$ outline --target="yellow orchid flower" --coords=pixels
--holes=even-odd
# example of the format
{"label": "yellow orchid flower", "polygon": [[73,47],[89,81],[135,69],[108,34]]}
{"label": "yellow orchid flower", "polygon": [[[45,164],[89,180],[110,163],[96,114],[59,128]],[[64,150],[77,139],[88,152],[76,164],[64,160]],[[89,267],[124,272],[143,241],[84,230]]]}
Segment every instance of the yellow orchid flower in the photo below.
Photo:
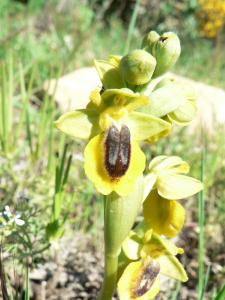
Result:
{"label": "yellow orchid flower", "polygon": [[145,300],[154,299],[160,289],[160,278],[161,274],[175,279],[184,282],[188,280],[186,273],[178,259],[176,257],[177,254],[183,254],[183,249],[177,247],[171,242],[162,238],[151,230],[149,230],[141,237],[134,232],[131,232],[129,236],[122,245],[123,253],[128,259],[124,268],[124,270],[118,282],[118,292],[120,300]]}
{"label": "yellow orchid flower", "polygon": [[57,128],[73,137],[85,139],[89,140],[84,152],[84,167],[86,175],[94,184],[97,190],[102,194],[107,195],[114,191],[120,195],[125,197],[131,191],[134,184],[138,177],[142,174],[145,167],[145,156],[138,145],[138,141],[145,140],[154,136],[171,127],[170,123],[150,115],[134,111],[139,107],[145,105],[148,101],[147,97],[134,92],[126,88],[120,89],[108,89],[102,93],[96,90],[90,95],[90,102],[85,109],[67,113],[60,117],[55,123]]}
{"label": "yellow orchid flower", "polygon": [[182,205],[175,200],[177,200],[191,196],[200,191],[203,187],[202,183],[194,178],[183,175],[189,172],[189,165],[179,157],[175,156],[158,156],[151,161],[149,167],[150,172],[145,178],[145,185],[143,209],[143,213],[145,221],[151,229],[152,228],[156,233],[169,237],[173,237],[177,235],[183,227],[185,218],[185,211]]}
{"label": "yellow orchid flower", "polygon": [[[156,188],[160,196],[164,198],[169,199],[177,200],[192,196],[197,193],[203,189],[203,184],[198,180],[194,178],[184,175],[189,172],[189,165],[179,157],[175,156],[158,156],[151,161],[149,165],[149,174],[145,177],[146,185],[144,196],[146,198],[151,190],[152,188]],[[151,185],[148,183],[151,182]]]}

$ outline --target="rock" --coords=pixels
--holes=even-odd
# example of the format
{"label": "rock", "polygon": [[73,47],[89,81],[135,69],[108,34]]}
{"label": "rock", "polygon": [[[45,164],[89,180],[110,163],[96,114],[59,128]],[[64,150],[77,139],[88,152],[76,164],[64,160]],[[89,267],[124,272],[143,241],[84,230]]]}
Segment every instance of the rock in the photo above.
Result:
{"label": "rock", "polygon": [[60,272],[58,279],[58,286],[61,287],[65,287],[67,282],[68,282],[68,275],[67,273],[63,271],[64,272]]}
{"label": "rock", "polygon": [[37,281],[41,282],[46,280],[48,276],[48,273],[46,269],[42,268],[38,269],[34,269],[30,274],[30,280]]}
{"label": "rock", "polygon": [[89,96],[90,92],[98,86],[101,87],[102,85],[100,80],[95,69],[90,67],[79,69],[60,78],[59,80],[53,79],[49,81],[44,83],[44,89],[51,95],[55,94],[55,99],[58,104],[60,108],[63,112],[71,110],[80,109],[85,107],[89,100]]}

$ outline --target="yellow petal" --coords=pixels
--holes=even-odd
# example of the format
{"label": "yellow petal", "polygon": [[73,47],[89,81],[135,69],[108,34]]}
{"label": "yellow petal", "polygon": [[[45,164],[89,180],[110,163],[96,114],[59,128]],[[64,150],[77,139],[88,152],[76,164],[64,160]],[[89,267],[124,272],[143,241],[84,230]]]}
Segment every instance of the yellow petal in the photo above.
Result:
{"label": "yellow petal", "polygon": [[172,255],[164,255],[166,256],[161,256],[157,258],[158,263],[159,261],[160,267],[160,272],[165,275],[174,279],[178,280],[182,282],[186,282],[188,279],[187,275],[182,265],[176,257]]}
{"label": "yellow petal", "polygon": [[161,156],[157,156],[150,161],[149,168],[150,171],[153,171],[155,168],[157,166],[168,157],[165,155],[159,155]]}
{"label": "yellow petal", "polygon": [[151,191],[152,190],[157,178],[156,174],[152,173],[147,174],[144,178],[144,192],[143,201],[144,201]]}
{"label": "yellow petal", "polygon": [[140,254],[142,258],[148,257],[149,256],[153,258],[157,258],[163,255],[172,255],[174,256],[178,254],[184,254],[181,252],[181,248],[176,247],[176,245],[169,240],[165,238],[162,237],[154,232],[153,232],[151,236],[151,239],[146,241],[146,237],[144,240],[144,245],[140,251]]}
{"label": "yellow petal", "polygon": [[112,104],[126,107],[127,110],[131,111],[147,104],[149,99],[145,96],[138,93],[135,93],[131,90],[127,88],[122,88],[120,89],[108,89],[102,94],[102,98],[106,105],[107,104]]}
{"label": "yellow petal", "polygon": [[183,207],[177,202],[172,200],[168,200],[163,198],[158,194],[156,190],[153,190],[149,195],[145,201],[143,205],[143,214],[146,222],[156,233],[164,235],[168,237],[172,237],[176,236],[183,226],[185,217],[185,211]]}
{"label": "yellow petal", "polygon": [[188,173],[189,171],[189,165],[179,157],[177,156],[160,156],[156,157],[150,162],[149,166],[149,170],[152,172],[156,172],[160,174],[164,172],[173,171],[171,172]]}
{"label": "yellow petal", "polygon": [[147,300],[154,299],[157,294],[158,294],[159,290],[159,280],[158,276],[159,270],[159,265],[152,260],[150,261],[139,261],[130,263],[126,268],[121,277],[118,283],[118,292],[120,300]]}
{"label": "yellow petal", "polygon": [[100,134],[91,139],[87,145],[84,152],[84,168],[87,176],[94,184],[97,190],[102,194],[107,195],[114,191],[121,196],[125,196],[132,192],[132,190],[137,179],[142,173],[145,167],[145,156],[136,141],[131,140],[131,144],[130,163],[127,171],[122,177],[118,178],[113,178],[109,176],[106,170],[104,163],[104,134]]}
{"label": "yellow petal", "polygon": [[193,195],[197,193],[203,189],[203,184],[198,180],[194,178],[183,175],[177,174],[168,173],[164,173],[158,177],[156,185],[157,185],[158,193],[163,197],[167,199],[172,199],[177,200],[192,196]]}

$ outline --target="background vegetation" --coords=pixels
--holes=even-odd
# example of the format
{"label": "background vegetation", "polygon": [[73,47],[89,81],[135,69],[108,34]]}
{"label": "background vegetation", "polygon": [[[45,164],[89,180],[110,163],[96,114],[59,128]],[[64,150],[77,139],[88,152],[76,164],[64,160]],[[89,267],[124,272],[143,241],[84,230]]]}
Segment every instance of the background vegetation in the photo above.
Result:
{"label": "background vegetation", "polygon": [[[50,97],[43,92],[43,84],[46,79],[59,77],[82,66],[92,65],[93,58],[105,58],[109,53],[123,54],[126,44],[128,28],[136,1],[70,0],[30,0],[18,1],[0,0],[0,7],[0,212],[0,225],[2,256],[3,263],[15,271],[15,260],[18,264],[15,272],[22,276],[19,284],[17,296],[21,299],[29,299],[28,271],[44,260],[49,256],[50,238],[63,236],[64,231],[68,235],[77,230],[90,233],[97,238],[102,227],[102,198],[96,195],[93,186],[86,180],[82,167],[82,143],[68,140],[54,129],[53,122],[60,113],[54,101],[54,96]],[[187,289],[193,292],[193,299],[197,299],[196,281],[201,279],[202,273],[198,273],[198,262],[203,263],[205,272],[202,289],[198,294],[198,299],[203,299],[201,293],[205,292],[205,299],[215,299],[218,290],[222,287],[225,274],[224,266],[225,260],[224,252],[225,192],[224,128],[217,127],[213,136],[207,137],[199,127],[199,132],[191,135],[182,130],[175,135],[150,148],[149,158],[163,153],[179,155],[191,163],[193,175],[204,178],[206,188],[199,200],[193,199],[185,203],[188,210],[187,223],[181,243],[186,249],[186,265],[190,264],[190,280],[187,284]],[[213,27],[208,7],[204,12],[204,1],[191,0],[149,1],[140,1],[137,23],[132,33],[131,48],[139,46],[140,36],[152,28],[160,32],[172,30],[177,32],[181,38],[182,55],[173,72],[221,87],[225,87],[224,18],[219,29],[215,29],[213,35],[204,28],[207,21]],[[11,275],[5,272],[2,263],[0,265],[2,290],[11,298],[16,297],[12,284],[13,280]],[[199,230],[202,234],[204,227],[205,244],[200,249],[201,256],[198,261],[197,254]],[[182,290],[178,287],[171,299],[181,299]],[[20,220],[26,222],[22,226]]]}

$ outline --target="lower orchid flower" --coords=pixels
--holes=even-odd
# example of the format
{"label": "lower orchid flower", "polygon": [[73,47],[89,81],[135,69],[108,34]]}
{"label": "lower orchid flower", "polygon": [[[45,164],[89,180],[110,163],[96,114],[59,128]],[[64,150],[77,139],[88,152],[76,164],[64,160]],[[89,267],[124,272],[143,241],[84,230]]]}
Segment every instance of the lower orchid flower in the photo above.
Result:
{"label": "lower orchid flower", "polygon": [[143,236],[132,231],[122,245],[123,253],[128,259],[123,267],[123,271],[118,283],[118,291],[120,299],[127,300],[148,300],[153,299],[158,293],[160,289],[160,280],[162,276],[166,276],[176,280],[184,282],[188,280],[185,270],[179,261],[176,257],[177,254],[183,254],[183,249],[177,247],[171,242],[161,237],[151,230],[147,230]]}

